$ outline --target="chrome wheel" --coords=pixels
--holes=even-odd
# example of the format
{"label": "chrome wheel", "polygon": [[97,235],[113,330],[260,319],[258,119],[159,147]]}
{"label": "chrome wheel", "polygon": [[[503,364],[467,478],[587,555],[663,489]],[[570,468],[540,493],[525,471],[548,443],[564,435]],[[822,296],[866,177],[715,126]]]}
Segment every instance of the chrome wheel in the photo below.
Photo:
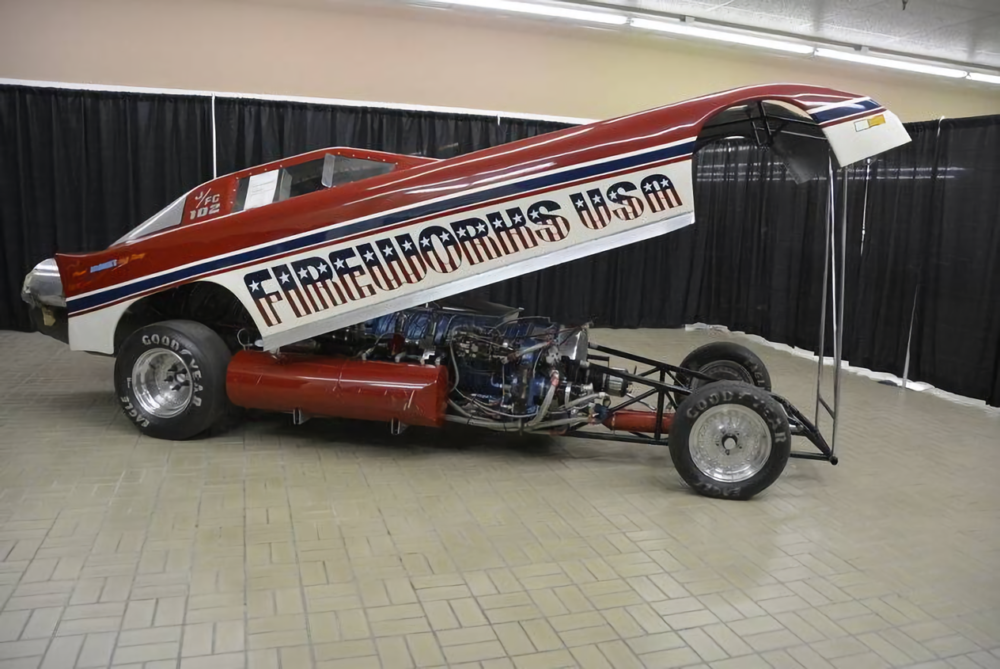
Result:
{"label": "chrome wheel", "polygon": [[767,462],[772,450],[772,436],[768,425],[760,415],[750,408],[737,404],[723,404],[706,409],[695,421],[690,431],[689,446],[692,461],[703,474],[718,482],[731,483],[744,481],[751,478],[761,471]]}
{"label": "chrome wheel", "polygon": [[[740,381],[751,385],[755,385],[753,376],[750,371],[738,363],[726,360],[722,360],[708,363],[700,367],[698,371],[719,380],[732,381]],[[690,384],[693,389],[712,382],[697,378],[694,378]]]}
{"label": "chrome wheel", "polygon": [[178,353],[164,348],[153,348],[142,353],[133,365],[131,379],[136,401],[147,414],[161,418],[170,418],[182,413],[190,404],[192,396],[191,376],[187,365]]}

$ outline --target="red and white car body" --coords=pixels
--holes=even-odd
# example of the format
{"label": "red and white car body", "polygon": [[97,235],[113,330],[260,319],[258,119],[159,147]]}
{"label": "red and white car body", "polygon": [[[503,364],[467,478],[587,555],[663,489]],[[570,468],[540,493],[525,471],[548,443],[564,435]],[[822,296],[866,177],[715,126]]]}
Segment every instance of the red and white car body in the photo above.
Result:
{"label": "red and white car body", "polygon": [[[145,296],[191,282],[214,282],[235,294],[254,318],[268,349],[552,265],[670,232],[694,222],[691,159],[702,127],[723,110],[764,100],[799,109],[820,127],[841,166],[884,152],[910,140],[898,118],[870,98],[814,86],[768,85],[732,90],[610,120],[580,126],[446,160],[437,160],[351,149],[320,150],[219,177],[185,194],[178,224],[144,235],[135,235],[102,251],[80,255],[56,254],[69,317],[69,343],[73,349],[113,354],[118,321],[131,305]],[[238,185],[264,174],[322,158],[327,154],[383,163],[391,169],[383,174],[258,207],[237,210]]]}

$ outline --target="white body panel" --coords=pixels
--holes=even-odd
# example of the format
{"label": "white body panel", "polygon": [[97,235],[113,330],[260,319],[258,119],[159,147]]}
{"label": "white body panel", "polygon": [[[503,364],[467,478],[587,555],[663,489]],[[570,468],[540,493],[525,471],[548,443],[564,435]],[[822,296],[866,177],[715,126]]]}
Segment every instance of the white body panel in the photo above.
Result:
{"label": "white body panel", "polygon": [[70,317],[68,321],[68,329],[70,349],[114,355],[114,338],[119,320],[131,305],[137,301],[133,299],[118,303],[96,311]]}
{"label": "white body panel", "polygon": [[887,109],[875,113],[862,116],[839,123],[823,127],[824,133],[840,165],[845,166],[882,153],[911,141],[909,136],[898,117]]}
{"label": "white body panel", "polygon": [[[693,223],[693,195],[690,158],[675,163],[472,209],[349,241],[329,245],[217,275],[208,278],[236,294],[254,318],[268,350],[340,328],[519,275],[656,236]],[[365,266],[362,248],[344,264],[365,269],[354,286],[349,277],[322,279],[315,268],[324,267],[324,273],[336,274],[334,254],[369,244],[384,268],[390,260],[379,250],[392,248],[392,255],[404,252],[397,236],[407,234],[416,244],[428,230],[444,230],[453,235],[457,224],[460,231],[487,225],[487,235],[478,239],[479,261],[475,249],[463,247],[461,241],[449,251],[435,235],[430,244],[439,257],[457,261],[449,264],[424,261],[426,271],[421,278],[386,291],[378,287],[379,274]],[[636,209],[607,201],[610,216],[605,227],[587,227],[571,199],[598,190],[603,197],[614,184],[630,181],[637,189],[629,192],[641,204],[639,216],[628,218]],[[505,246],[490,220],[502,215],[507,249],[518,239],[510,230],[514,223],[508,211],[520,211],[527,219],[539,202],[557,203],[559,208],[545,207],[547,223],[529,222],[522,230],[536,239],[536,245],[489,258],[486,250]],[[666,177],[672,185],[671,205],[654,212],[646,198],[639,195],[642,181],[657,174]],[[260,273],[268,278],[249,280],[259,286],[253,291],[246,277]],[[370,288],[371,294],[361,294],[357,287]],[[334,304],[341,294],[347,299],[342,304]],[[479,221],[462,227],[459,223],[472,220]]]}

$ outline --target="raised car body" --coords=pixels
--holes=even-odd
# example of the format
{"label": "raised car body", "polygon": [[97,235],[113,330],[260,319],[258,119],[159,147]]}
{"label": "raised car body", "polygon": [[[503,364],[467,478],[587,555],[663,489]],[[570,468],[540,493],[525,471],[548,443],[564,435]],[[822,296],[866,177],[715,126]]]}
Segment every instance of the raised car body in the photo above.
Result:
{"label": "raised car body", "polygon": [[[765,100],[802,110],[802,119],[823,132],[840,163],[845,165],[909,141],[898,119],[869,98],[813,86],[771,85],[737,89],[615,119],[577,127],[442,161],[347,149],[317,151],[221,177],[195,189],[173,205],[181,217],[175,225],[158,228],[157,216],[145,225],[149,233],[128,237],[104,251],[82,255],[56,255],[68,308],[70,346],[75,349],[113,354],[115,328],[129,306],[145,296],[193,281],[215,282],[233,293],[253,315],[266,347],[271,349],[355,323],[541,268],[665,233],[694,222],[691,156],[707,123],[725,109]],[[237,207],[241,189],[273,173],[282,180],[290,169],[331,156],[365,161],[388,168],[382,173],[278,200],[264,206]]]}

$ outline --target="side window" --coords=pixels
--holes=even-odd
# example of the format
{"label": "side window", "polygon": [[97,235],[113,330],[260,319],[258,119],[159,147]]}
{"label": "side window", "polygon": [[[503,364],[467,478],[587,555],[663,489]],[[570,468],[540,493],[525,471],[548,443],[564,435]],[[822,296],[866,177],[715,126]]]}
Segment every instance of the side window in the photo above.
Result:
{"label": "side window", "polygon": [[247,177],[239,180],[233,212],[236,212],[261,206],[390,172],[394,169],[394,164],[327,154],[322,158],[313,160]]}

